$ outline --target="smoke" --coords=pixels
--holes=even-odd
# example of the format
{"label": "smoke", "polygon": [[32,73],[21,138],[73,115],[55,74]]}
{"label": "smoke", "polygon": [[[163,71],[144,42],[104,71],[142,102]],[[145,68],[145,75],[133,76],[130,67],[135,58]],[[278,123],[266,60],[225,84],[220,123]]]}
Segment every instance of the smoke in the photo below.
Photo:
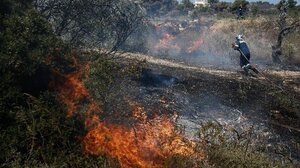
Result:
{"label": "smoke", "polygon": [[[239,34],[243,34],[251,52],[252,57],[251,60],[255,63],[267,64],[271,62],[271,46],[272,36],[267,30],[268,28],[264,25],[262,25],[263,20],[250,21],[224,20],[209,21],[199,20],[165,20],[155,20],[151,21],[151,26],[149,26],[146,38],[146,43],[147,53],[161,58],[165,58],[182,62],[194,65],[205,66],[211,66],[222,69],[234,68],[238,67],[240,54],[231,48],[231,44],[235,42],[235,37]],[[265,27],[263,31],[260,26]]]}
{"label": "smoke", "polygon": [[221,34],[215,33],[213,35],[209,34],[210,31],[208,23],[202,23],[198,20],[192,21],[170,21],[166,20],[161,22],[155,23],[155,28],[147,40],[148,40],[147,45],[150,54],[159,57],[166,58],[183,62],[190,64],[207,66],[228,67],[232,61],[230,57],[228,57],[228,51],[224,50],[225,47],[217,43],[221,40],[226,41],[225,37],[221,37]]}

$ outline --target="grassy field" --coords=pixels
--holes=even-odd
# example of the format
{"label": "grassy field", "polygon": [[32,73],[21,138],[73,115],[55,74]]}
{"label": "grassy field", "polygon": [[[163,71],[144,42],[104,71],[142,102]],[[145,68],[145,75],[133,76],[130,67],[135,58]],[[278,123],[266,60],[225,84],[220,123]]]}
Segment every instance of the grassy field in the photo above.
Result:
{"label": "grassy field", "polygon": [[[270,63],[272,59],[271,58],[272,51],[271,46],[276,43],[276,40],[278,32],[278,27],[276,24],[276,16],[259,16],[261,17],[250,18],[242,19],[244,20],[228,19],[224,18],[220,19],[213,19],[213,25],[203,33],[205,34],[204,38],[207,43],[199,48],[208,53],[212,52],[219,53],[223,53],[225,56],[233,54],[229,44],[233,43],[237,34],[243,34],[245,39],[249,46],[252,54],[252,59],[257,60],[261,60],[266,61]],[[289,34],[283,42],[283,59],[285,63],[295,65],[300,65],[300,36],[299,31]]]}

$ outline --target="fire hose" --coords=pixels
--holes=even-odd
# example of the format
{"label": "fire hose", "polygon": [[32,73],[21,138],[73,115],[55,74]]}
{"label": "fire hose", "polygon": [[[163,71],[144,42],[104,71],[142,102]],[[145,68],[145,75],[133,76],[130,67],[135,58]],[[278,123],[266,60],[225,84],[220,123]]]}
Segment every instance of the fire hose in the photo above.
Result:
{"label": "fire hose", "polygon": [[[255,63],[254,67],[257,72],[258,72],[257,75],[259,75],[264,78],[274,86],[278,88],[283,91],[284,89],[280,86],[275,83],[270,79],[261,71],[258,70],[258,67]],[[252,66],[250,63],[250,61],[246,56],[240,49],[239,47],[238,50],[244,58],[248,61],[251,66]],[[235,47],[233,43],[232,45],[234,47]]]}

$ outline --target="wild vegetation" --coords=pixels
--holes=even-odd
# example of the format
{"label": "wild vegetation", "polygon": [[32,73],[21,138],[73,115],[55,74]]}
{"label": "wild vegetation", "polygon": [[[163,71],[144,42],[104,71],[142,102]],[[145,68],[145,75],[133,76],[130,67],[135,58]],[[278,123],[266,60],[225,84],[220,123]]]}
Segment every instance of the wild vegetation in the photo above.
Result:
{"label": "wild vegetation", "polygon": [[[7,0],[1,1],[0,26],[1,31],[0,35],[1,57],[1,96],[0,100],[1,109],[0,113],[1,119],[1,153],[0,157],[1,167],[110,167],[117,164],[113,159],[106,159],[106,157],[92,157],[85,154],[82,150],[80,143],[80,137],[85,134],[83,119],[79,117],[66,117],[66,111],[64,104],[60,103],[55,92],[48,86],[50,81],[55,79],[55,73],[67,74],[77,70],[72,60],[76,53],[71,52],[71,47],[77,46],[83,41],[88,39],[86,32],[93,32],[97,22],[99,26],[107,30],[99,29],[102,31],[110,31],[122,27],[122,31],[117,31],[117,35],[109,32],[101,33],[105,35],[109,35],[108,39],[114,42],[102,42],[106,45],[111,44],[105,53],[112,52],[128,37],[133,28],[134,21],[129,21],[129,19],[137,19],[126,15],[133,14],[129,11],[122,15],[127,9],[121,9],[117,12],[107,9],[110,13],[99,11],[101,4],[94,11],[105,13],[111,17],[108,18],[103,16],[97,20],[90,19],[92,24],[88,26],[81,23],[84,14],[89,15],[91,11],[90,6],[85,6],[86,8],[81,11],[71,8],[89,2],[85,1],[68,2],[66,1],[22,1]],[[118,67],[115,63],[108,66]],[[109,79],[105,79],[108,83],[112,76],[112,72]],[[104,70],[101,74],[105,75]],[[131,25],[126,25],[130,22]],[[109,24],[116,23],[117,25]],[[77,12],[84,12],[80,14]]]}
{"label": "wild vegetation", "polygon": [[[160,109],[150,114],[144,109],[147,105],[137,103],[140,82],[145,76],[145,68],[150,65],[147,61],[126,59],[123,52],[134,51],[147,53],[148,36],[155,27],[152,18],[161,18],[173,16],[180,18],[197,18],[201,20],[202,15],[215,15],[204,39],[213,42],[198,48],[204,52],[211,53],[212,46],[221,45],[217,53],[229,53],[228,44],[240,28],[240,24],[249,28],[243,32],[248,39],[255,57],[271,56],[271,45],[275,44],[275,53],[279,54],[281,64],[300,65],[299,30],[297,7],[294,1],[281,2],[278,6],[288,6],[287,17],[279,17],[279,27],[275,21],[278,17],[271,12],[266,14],[259,8],[264,2],[253,4],[243,0],[237,0],[232,4],[216,1],[209,1],[210,7],[195,8],[191,1],[185,0],[180,3],[174,0],[142,0],[137,2],[117,0],[108,1],[102,0],[23,0],[0,0],[0,7],[0,133],[0,167],[140,167],[154,166],[161,167],[297,167],[293,159],[283,157],[278,159],[272,159],[268,152],[257,148],[252,142],[251,131],[239,133],[214,122],[209,122],[200,126],[197,140],[191,141],[181,135],[173,119],[177,117],[175,111]],[[201,79],[184,75],[187,71],[176,73],[178,69],[169,70],[188,79],[178,79],[188,92],[194,93],[199,91],[214,93],[221,84],[225,89],[216,94],[229,105],[235,106],[245,102],[259,90],[270,94],[269,98],[264,100],[262,104],[268,110],[278,110],[285,118],[283,122],[299,123],[299,94],[287,86],[289,93],[278,92],[278,88],[267,88],[266,84],[239,81],[234,79],[238,91],[236,95],[228,95],[230,79],[217,78],[203,73],[197,73]],[[235,11],[241,3],[248,12],[246,20],[235,20]],[[199,38],[194,34],[181,34],[181,39],[189,37]],[[158,100],[168,109],[165,98]],[[193,85],[198,85],[202,89],[194,90]],[[262,29],[261,34],[254,34],[258,29]],[[262,37],[259,41],[254,42],[258,37]],[[100,131],[104,136],[97,136]],[[231,19],[223,18],[230,15]],[[263,100],[262,94],[257,94]],[[141,156],[133,155],[137,153]]]}

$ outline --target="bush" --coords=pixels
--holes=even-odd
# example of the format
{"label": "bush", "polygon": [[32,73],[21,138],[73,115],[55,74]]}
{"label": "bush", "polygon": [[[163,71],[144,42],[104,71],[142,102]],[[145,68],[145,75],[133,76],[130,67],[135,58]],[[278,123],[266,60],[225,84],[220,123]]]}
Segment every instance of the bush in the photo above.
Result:
{"label": "bush", "polygon": [[189,156],[178,155],[174,155],[168,158],[167,159],[165,163],[165,167],[172,168],[174,167],[179,168],[185,168],[198,167],[196,166],[202,164],[194,158]]}
{"label": "bush", "polygon": [[1,69],[0,78],[1,78],[0,85],[1,96],[0,97],[1,107],[11,107],[21,95],[22,90],[25,80],[36,74],[38,69],[42,66],[51,49],[54,48],[58,41],[53,34],[49,24],[33,10],[24,10],[22,14],[14,13],[1,19],[0,48],[0,71]]}
{"label": "bush", "polygon": [[255,144],[258,143],[256,137],[252,137],[252,132],[250,128],[248,131],[238,133],[237,131],[232,128],[230,129],[227,128],[218,123],[213,122],[209,122],[201,126],[199,133],[199,138],[198,147],[205,150],[207,158],[209,165],[213,165],[213,167],[232,168],[247,167],[251,168],[255,167],[259,168],[264,167],[294,167],[294,165],[287,163],[274,160],[267,154],[262,151],[257,149]]}
{"label": "bush", "polygon": [[[103,110],[107,112],[116,111],[120,110],[121,111],[126,111],[127,103],[126,97],[129,95],[130,88],[132,87],[133,83],[130,79],[138,78],[140,70],[137,65],[139,63],[131,63],[126,65],[124,64],[120,64],[112,60],[105,58],[105,56],[96,54],[98,59],[91,64],[91,67],[89,77],[85,79],[85,83],[88,89],[91,90],[92,97],[98,102],[101,102]],[[119,106],[115,106],[116,103]]]}
{"label": "bush", "polygon": [[27,101],[28,107],[19,106],[10,111],[11,116],[13,116],[12,122],[7,125],[5,129],[1,129],[0,136],[1,137],[0,146],[1,152],[0,157],[1,167],[89,167],[113,165],[117,166],[117,163],[110,161],[104,157],[91,157],[87,155],[82,151],[80,143],[80,135],[84,135],[84,129],[81,123],[79,116],[72,118],[66,118],[65,112],[60,104],[55,101],[55,97],[49,93],[45,94],[39,99],[30,96],[26,97]]}
{"label": "bush", "polygon": [[50,163],[49,159],[57,157],[59,149],[62,146],[72,145],[68,143],[69,139],[66,139],[73,137],[70,132],[66,131],[67,128],[73,129],[73,123],[66,123],[64,113],[61,108],[48,99],[47,103],[41,100],[31,97],[29,97],[27,102],[28,104],[28,108],[20,106],[14,108],[10,113],[14,122],[7,125],[5,130],[1,131],[1,135],[2,139],[1,144],[1,159],[5,165],[15,164],[24,165],[29,165],[33,163]]}
{"label": "bush", "polygon": [[[58,52],[64,45],[54,35],[50,24],[34,10],[30,6],[31,1],[23,1],[5,0],[0,2],[0,72],[0,94],[1,92],[0,101],[0,167],[120,167],[117,161],[103,156],[95,157],[91,157],[84,153],[80,144],[81,135],[83,136],[85,132],[82,122],[81,116],[75,116],[72,118],[66,118],[66,113],[62,105],[56,101],[56,96],[50,93],[41,91],[33,85],[30,88],[37,92],[36,97],[31,96],[32,92],[25,93],[25,85],[33,84],[32,82],[26,83],[31,79],[37,81],[44,77],[43,69],[50,73],[49,66],[45,63],[53,58],[51,56],[52,51]],[[49,83],[45,82],[46,88]]]}

